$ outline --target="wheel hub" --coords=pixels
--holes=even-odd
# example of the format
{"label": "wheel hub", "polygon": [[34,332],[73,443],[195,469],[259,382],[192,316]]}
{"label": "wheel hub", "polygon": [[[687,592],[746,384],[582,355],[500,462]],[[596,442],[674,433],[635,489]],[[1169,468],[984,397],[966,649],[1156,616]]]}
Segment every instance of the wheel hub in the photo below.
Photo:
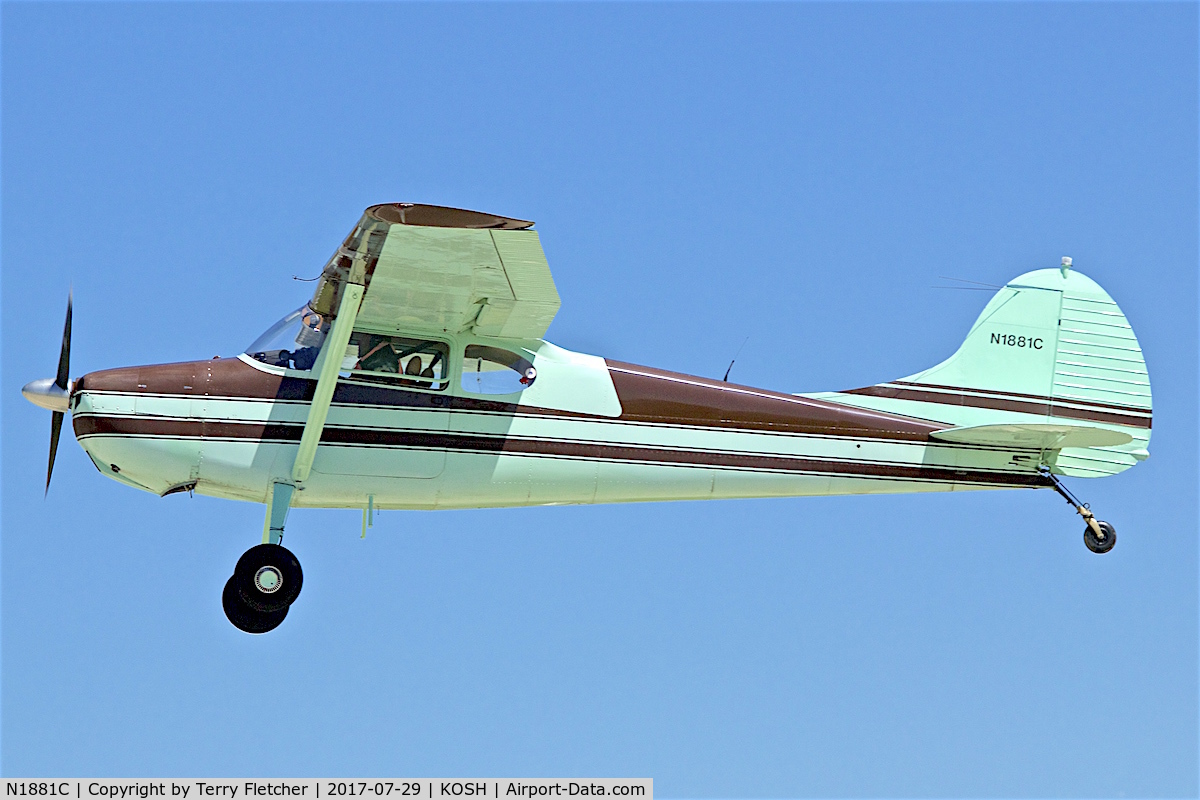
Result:
{"label": "wheel hub", "polygon": [[260,591],[266,594],[271,594],[277,591],[281,588],[283,582],[281,571],[272,566],[264,566],[257,571],[254,577],[254,583],[256,588]]}

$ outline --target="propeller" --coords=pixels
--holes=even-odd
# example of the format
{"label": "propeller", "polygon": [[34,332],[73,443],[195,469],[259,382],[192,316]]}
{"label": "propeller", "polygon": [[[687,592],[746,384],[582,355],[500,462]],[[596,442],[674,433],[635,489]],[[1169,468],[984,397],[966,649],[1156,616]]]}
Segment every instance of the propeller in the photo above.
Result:
{"label": "propeller", "polygon": [[[67,310],[64,325],[60,356],[54,385],[69,397],[69,371],[72,319],[72,293],[69,293]],[[45,490],[44,495],[48,493],[64,416],[64,412],[55,410],[52,414],[49,455]]]}
{"label": "propeller", "polygon": [[25,398],[34,404],[52,411],[50,443],[45,492],[48,493],[64,416],[68,410],[72,385],[69,378],[71,333],[72,325],[72,298],[69,294],[60,355],[56,377],[36,380],[25,385],[21,390]]}

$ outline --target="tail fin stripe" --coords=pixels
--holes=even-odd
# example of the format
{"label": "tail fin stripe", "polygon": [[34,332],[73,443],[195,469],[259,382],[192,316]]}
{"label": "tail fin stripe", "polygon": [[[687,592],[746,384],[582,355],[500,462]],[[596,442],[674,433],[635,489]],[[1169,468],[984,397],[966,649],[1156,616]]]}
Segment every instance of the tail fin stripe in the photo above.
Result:
{"label": "tail fin stripe", "polygon": [[[1081,304],[1081,301],[1069,297],[1065,297],[1063,303],[1063,310],[1099,316],[1106,316],[1119,318],[1125,320],[1124,316],[1118,309],[1114,311],[1114,304],[1101,304],[1101,308],[1089,307]],[[1097,303],[1097,301],[1085,301],[1088,302]],[[1126,319],[1125,324],[1129,324]]]}
{"label": "tail fin stripe", "polygon": [[[1062,317],[1063,322],[1079,323],[1096,327],[1101,327],[1115,329],[1121,331],[1132,331],[1127,325],[1122,325],[1103,321],[1067,316],[1065,313]],[[1113,334],[1104,333],[1103,335],[1115,336],[1113,338],[1130,339],[1134,339],[1137,337],[1131,336],[1117,336]],[[1071,330],[1073,329],[1063,326],[1063,330]]]}
{"label": "tail fin stripe", "polygon": [[[986,397],[1009,398],[1021,398],[1048,403],[1052,400],[1062,402],[1064,398],[1030,394],[982,389],[967,389],[906,381],[895,381],[880,386],[910,386],[943,392],[952,397],[977,395]],[[1067,401],[1073,404],[1103,409],[1145,414],[1150,414],[1151,409],[1143,407],[1100,402],[1086,398]],[[863,389],[855,389],[846,393],[868,393]],[[878,387],[865,387],[869,389]]]}
{"label": "tail fin stripe", "polygon": [[1104,422],[1132,427],[1150,429],[1152,426],[1150,417],[1133,417],[1119,414],[1089,411],[1062,406],[1056,402],[1051,410],[1050,415],[1059,417],[1092,421],[1097,422]]}
{"label": "tail fin stripe", "polygon": [[[1088,317],[1113,320],[1119,325],[1123,327],[1129,327],[1128,323],[1123,314],[1118,311],[1104,310],[1073,305],[1068,300],[1064,302],[1062,309],[1063,314],[1070,313],[1084,315]],[[1106,306],[1108,309],[1112,306]]]}
{"label": "tail fin stripe", "polygon": [[[1136,342],[1136,336],[1132,335],[1132,330],[1129,331],[1130,335],[1126,336],[1116,334],[1103,331],[1090,330],[1086,328],[1077,328],[1066,325],[1062,325],[1060,329],[1064,332],[1089,336],[1093,336],[1098,338],[1123,342]],[[1101,327],[1096,323],[1092,323],[1084,321],[1078,321],[1064,320],[1064,322],[1073,322],[1077,324],[1081,323],[1095,327]]]}
{"label": "tail fin stripe", "polygon": [[[1039,415],[1045,415],[1107,423],[1139,428],[1151,428],[1151,419],[1147,417],[1059,405],[1058,402],[1034,402],[1022,400],[1012,400],[1002,397],[976,396],[957,393],[941,393],[926,391],[872,386],[849,390],[845,394],[865,395],[946,405],[975,407]],[[1112,407],[1106,404],[1093,404],[1105,408]],[[1081,401],[1070,400],[1077,405]]]}
{"label": "tail fin stripe", "polygon": [[[1146,374],[1144,370],[1127,369],[1109,366],[1102,366],[1098,364],[1092,364],[1061,359],[1057,363],[1061,365],[1065,365],[1094,370],[1100,370],[1140,376],[1144,378]],[[1147,385],[1149,381],[1141,381]],[[1065,372],[1059,374],[1070,374]]]}
{"label": "tail fin stripe", "polygon": [[1126,406],[1095,406],[1084,401],[1060,396],[1053,399],[1055,409],[1060,410],[1067,408],[1085,411],[1090,410],[1111,412],[1121,414],[1125,414],[1149,421],[1152,417],[1151,409],[1145,408],[1138,408]]}
{"label": "tail fin stripe", "polygon": [[[1148,382],[1144,380],[1131,380],[1107,377],[1101,378],[1091,374],[1069,372],[1064,370],[1059,370],[1056,375],[1068,377],[1097,380],[1103,380],[1108,383],[1116,383],[1134,386],[1149,386]],[[1070,386],[1075,385],[1055,380],[1056,385]],[[1120,371],[1129,374],[1139,374],[1132,371],[1124,370]],[[1080,388],[1095,388],[1090,386],[1084,386]]]}
{"label": "tail fin stripe", "polygon": [[[1074,311],[1089,314],[1116,317],[1124,319],[1124,315],[1118,309],[1114,311],[1115,305],[1096,301],[1083,301],[1069,297],[1065,297],[1063,303],[1063,310]],[[1101,308],[1089,307],[1082,304],[1085,302],[1090,302],[1101,306]]]}
{"label": "tail fin stripe", "polygon": [[1102,358],[1105,360],[1117,361],[1141,365],[1145,364],[1142,358],[1125,358],[1118,356],[1096,354],[1067,349],[1059,347],[1059,354],[1066,354],[1083,357],[1096,358]]}
{"label": "tail fin stripe", "polygon": [[1093,317],[1110,318],[1117,320],[1119,325],[1126,327],[1129,323],[1119,321],[1125,319],[1123,314],[1119,312],[1105,311],[1094,309],[1068,306],[1065,301],[1062,310],[1064,315],[1069,312],[1088,315]]}
{"label": "tail fin stripe", "polygon": [[[1147,398],[1151,396],[1148,392],[1134,392],[1105,387],[1101,390],[1093,386],[1061,382],[1056,381],[1054,386],[1093,391],[1102,391],[1106,393],[1118,394],[1130,397],[1138,397]],[[1091,399],[1077,395],[1060,394],[1056,394],[1056,399],[1063,398],[1068,398],[1077,402],[1081,400],[1087,400]]]}
{"label": "tail fin stripe", "polygon": [[1067,338],[1063,338],[1059,341],[1074,344],[1087,346],[1102,347],[1107,349],[1118,350],[1125,352],[1136,353],[1141,355],[1142,351],[1139,347],[1121,347],[1104,343],[1099,343]]}

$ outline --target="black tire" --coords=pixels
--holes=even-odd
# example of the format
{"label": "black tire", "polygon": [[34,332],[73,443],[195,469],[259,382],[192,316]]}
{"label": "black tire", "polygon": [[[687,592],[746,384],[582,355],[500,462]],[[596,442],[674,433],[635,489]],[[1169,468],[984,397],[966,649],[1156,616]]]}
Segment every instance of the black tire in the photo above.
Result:
{"label": "black tire", "polygon": [[285,609],[293,603],[301,591],[303,576],[299,562],[291,552],[280,545],[264,543],[251,548],[239,559],[234,572],[235,585],[243,601],[252,608],[264,612],[271,612]]}
{"label": "black tire", "polygon": [[272,612],[264,612],[253,609],[243,602],[235,584],[235,577],[230,577],[225,586],[222,597],[222,602],[225,614],[231,623],[240,630],[252,634],[261,634],[272,630],[280,625],[288,613],[288,607]]}
{"label": "black tire", "polygon": [[1116,533],[1113,525],[1105,521],[1098,521],[1098,525],[1104,534],[1103,540],[1097,538],[1090,526],[1086,526],[1084,532],[1084,542],[1088,549],[1095,553],[1101,554],[1106,553],[1112,550],[1116,543]]}

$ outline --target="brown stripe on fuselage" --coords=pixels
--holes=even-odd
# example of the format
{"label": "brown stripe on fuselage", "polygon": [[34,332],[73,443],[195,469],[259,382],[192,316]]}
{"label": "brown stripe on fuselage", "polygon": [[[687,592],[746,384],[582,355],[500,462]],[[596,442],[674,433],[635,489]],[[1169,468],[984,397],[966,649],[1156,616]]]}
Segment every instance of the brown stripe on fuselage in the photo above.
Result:
{"label": "brown stripe on fuselage", "polygon": [[947,405],[963,406],[1050,416],[1149,429],[1151,425],[1151,418],[1107,411],[1077,408],[1057,403],[1050,398],[1043,398],[1039,400],[1020,400],[997,396],[988,397],[950,391],[942,392],[882,385],[846,390],[842,393]]}
{"label": "brown stripe on fuselage", "polygon": [[217,358],[212,360],[149,365],[103,370],[89,373],[76,381],[73,392],[87,391],[200,396],[218,394],[225,397],[249,398],[311,399],[313,390],[306,385],[316,382],[303,379],[288,378],[252,368],[237,358]]}
{"label": "brown stripe on fuselage", "polygon": [[[105,370],[87,374],[76,382],[75,391],[97,391],[152,395],[208,396],[218,399],[258,399],[309,402],[315,396],[316,380],[275,374],[249,366],[238,358],[220,358],[207,361],[187,362]],[[340,380],[335,390],[333,403],[419,408],[449,409],[452,399],[445,393],[420,392],[397,388],[367,385]]]}
{"label": "brown stripe on fuselage", "polygon": [[[660,465],[790,473],[810,473],[851,477],[1036,487],[1051,485],[1049,481],[1038,474],[965,470],[935,466],[807,458],[796,456],[676,449],[554,439],[516,438],[457,433],[348,428],[325,426],[320,442],[331,445],[495,453],[600,461],[652,463]],[[154,438],[243,440],[288,443],[300,441],[303,424],[217,422],[126,416],[84,415],[73,419],[76,437],[122,436]]]}
{"label": "brown stripe on fuselage", "polygon": [[930,434],[947,426],[894,414],[854,408],[845,405],[612,361],[607,361],[622,409],[621,419],[709,427],[724,427],[760,431],[796,432],[916,441],[927,441]]}
{"label": "brown stripe on fuselage", "polygon": [[[922,420],[660,370],[610,361],[608,366],[623,412],[617,420],[686,426],[859,437],[911,441],[928,441],[929,434],[946,427]],[[76,390],[297,401],[311,401],[315,390],[316,380],[276,375],[253,367],[235,357],[203,361],[116,369],[90,373],[78,381]],[[456,410],[613,421],[608,417],[439,393],[368,385],[340,380],[334,392],[333,403],[420,409]]]}

